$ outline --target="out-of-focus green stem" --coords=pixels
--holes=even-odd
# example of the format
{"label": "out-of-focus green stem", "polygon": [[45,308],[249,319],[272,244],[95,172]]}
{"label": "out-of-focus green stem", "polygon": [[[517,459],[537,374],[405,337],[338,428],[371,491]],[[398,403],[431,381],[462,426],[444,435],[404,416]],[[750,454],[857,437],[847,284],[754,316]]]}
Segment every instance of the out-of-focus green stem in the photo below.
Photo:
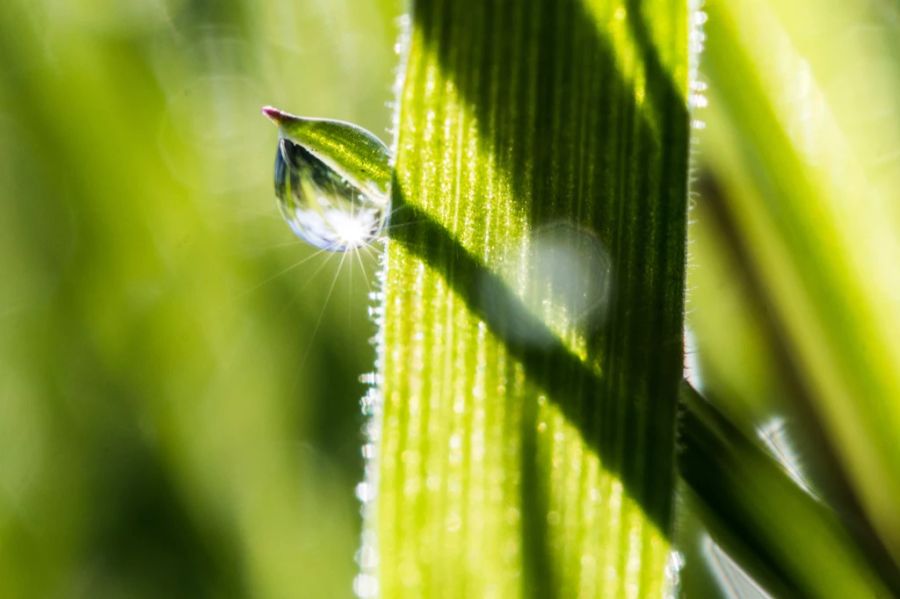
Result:
{"label": "out-of-focus green stem", "polygon": [[[775,460],[734,426],[685,382],[680,393],[684,406],[679,463],[681,476],[702,510],[700,515],[715,539],[761,584],[777,596],[830,597],[888,597],[893,595],[835,513],[798,486]],[[888,584],[896,584],[897,572],[888,572]]]}
{"label": "out-of-focus green stem", "polygon": [[871,524],[896,561],[900,561],[900,442],[900,336],[900,311],[896,299],[900,297],[898,185],[900,162],[895,161],[900,120],[895,109],[900,93],[896,75],[898,26],[873,2],[710,0],[707,50],[703,58],[710,85],[708,122],[704,136],[705,160],[723,186],[725,206],[743,244],[752,249],[750,255],[771,320],[795,366],[793,374],[808,392],[807,410],[817,418]]}

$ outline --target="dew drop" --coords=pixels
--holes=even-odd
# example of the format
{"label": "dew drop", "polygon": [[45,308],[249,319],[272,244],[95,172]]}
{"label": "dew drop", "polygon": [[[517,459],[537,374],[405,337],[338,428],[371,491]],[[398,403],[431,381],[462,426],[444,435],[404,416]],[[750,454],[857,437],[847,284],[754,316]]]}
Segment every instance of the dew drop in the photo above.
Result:
{"label": "dew drop", "polygon": [[279,141],[275,162],[275,191],[282,214],[296,235],[312,245],[328,251],[342,252],[366,245],[378,239],[385,226],[389,212],[389,199],[386,191],[382,193],[362,182],[353,180],[301,145],[283,137]]}
{"label": "dew drop", "polygon": [[355,493],[358,500],[364,504],[372,501],[375,497],[375,490],[372,485],[365,482],[359,482],[355,489]]}
{"label": "dew drop", "polygon": [[368,574],[359,574],[354,579],[353,585],[355,594],[362,599],[366,599],[373,598],[378,596],[378,581],[375,576]]}

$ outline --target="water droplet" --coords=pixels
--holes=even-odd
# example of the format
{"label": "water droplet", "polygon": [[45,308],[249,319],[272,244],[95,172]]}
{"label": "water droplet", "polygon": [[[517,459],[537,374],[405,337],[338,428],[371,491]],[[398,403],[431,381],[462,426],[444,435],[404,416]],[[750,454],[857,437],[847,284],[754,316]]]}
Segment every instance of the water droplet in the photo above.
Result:
{"label": "water droplet", "polygon": [[354,579],[353,585],[355,594],[361,599],[366,599],[373,598],[378,596],[378,581],[375,576],[368,574],[359,574]]}
{"label": "water droplet", "polygon": [[689,103],[690,107],[695,108],[704,108],[708,107],[708,99],[701,93],[694,93],[689,96]]}
{"label": "water droplet", "polygon": [[377,566],[377,554],[373,545],[366,545],[364,544],[357,552],[355,556],[355,560],[360,567],[367,570]]}
{"label": "water droplet", "polygon": [[671,550],[668,556],[665,568],[665,588],[664,599],[673,599],[681,596],[680,589],[680,579],[681,571],[685,564],[685,558],[679,551]]}
{"label": "water droplet", "polygon": [[356,496],[359,501],[365,504],[371,501],[375,498],[375,490],[373,486],[365,482],[361,482],[357,484],[355,491]]}
{"label": "water droplet", "polygon": [[270,106],[262,107],[262,113],[279,127],[279,139],[275,162],[275,188],[282,214],[297,235],[316,247],[331,251],[346,251],[363,246],[378,239],[387,222],[390,211],[390,186],[392,171],[389,149],[373,134],[353,124],[336,120],[299,117]]}
{"label": "water droplet", "polygon": [[325,250],[342,252],[371,243],[377,239],[386,224],[389,204],[387,193],[379,193],[342,173],[299,144],[282,137],[279,142],[275,163],[275,189],[282,214],[296,235],[313,245]]}

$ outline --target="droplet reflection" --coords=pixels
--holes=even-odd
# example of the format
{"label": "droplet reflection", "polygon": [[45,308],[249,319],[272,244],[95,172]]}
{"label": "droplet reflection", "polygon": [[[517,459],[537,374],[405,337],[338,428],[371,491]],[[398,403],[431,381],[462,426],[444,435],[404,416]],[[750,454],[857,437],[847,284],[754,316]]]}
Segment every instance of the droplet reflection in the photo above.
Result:
{"label": "droplet reflection", "polygon": [[275,189],[282,214],[296,235],[314,246],[325,250],[341,252],[364,246],[376,240],[385,226],[389,210],[388,194],[376,194],[353,181],[301,146],[285,138],[280,138],[275,161]]}

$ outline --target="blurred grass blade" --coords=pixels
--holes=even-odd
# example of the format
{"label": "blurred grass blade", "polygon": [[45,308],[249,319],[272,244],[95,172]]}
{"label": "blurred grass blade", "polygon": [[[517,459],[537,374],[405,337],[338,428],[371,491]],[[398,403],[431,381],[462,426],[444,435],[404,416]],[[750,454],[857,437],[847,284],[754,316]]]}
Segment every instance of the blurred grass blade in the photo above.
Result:
{"label": "blurred grass blade", "polygon": [[[833,511],[801,489],[775,460],[744,435],[685,383],[680,394],[685,407],[681,430],[682,450],[679,456],[680,471],[695,504],[700,506],[702,519],[717,542],[768,591],[779,597],[894,597]],[[887,572],[889,584],[895,585],[891,590],[898,593],[897,572]]]}
{"label": "blurred grass blade", "polygon": [[366,557],[377,551],[356,587],[364,595],[374,589],[374,575],[384,596],[661,596],[665,590],[674,479],[674,421],[681,367],[687,149],[687,5],[679,1],[531,0],[516,2],[414,2],[405,77],[401,85],[392,223],[387,247],[381,314],[379,381],[383,404],[378,481],[377,505],[369,512]]}
{"label": "blurred grass blade", "polygon": [[[357,506],[350,490],[363,471],[358,451],[358,373],[371,362],[365,314],[347,308],[347,292],[325,301],[332,274],[270,277],[303,259],[286,226],[271,216],[273,133],[252,110],[265,99],[302,98],[302,110],[341,115],[380,129],[388,120],[385,85],[394,64],[390,27],[381,28],[375,2],[358,3],[338,17],[339,3],[287,0],[250,4],[173,2],[57,3],[3,0],[0,9],[0,279],[0,598],[109,597],[188,599],[345,597],[356,570],[352,555],[358,540]],[[370,47],[365,53],[341,53],[364,31]],[[364,286],[355,284],[352,305],[366,301]],[[310,338],[318,321],[327,333]]]}
{"label": "blurred grass blade", "polygon": [[712,0],[709,4],[708,48],[703,60],[710,79],[709,126],[705,131],[706,160],[726,187],[727,210],[752,255],[772,317],[797,369],[796,377],[810,393],[812,407],[874,525],[896,560],[900,562],[900,442],[900,295],[900,195],[900,161],[896,160],[897,141],[900,137],[900,88],[896,57],[900,55],[898,22],[883,3],[794,1],[789,3]]}

